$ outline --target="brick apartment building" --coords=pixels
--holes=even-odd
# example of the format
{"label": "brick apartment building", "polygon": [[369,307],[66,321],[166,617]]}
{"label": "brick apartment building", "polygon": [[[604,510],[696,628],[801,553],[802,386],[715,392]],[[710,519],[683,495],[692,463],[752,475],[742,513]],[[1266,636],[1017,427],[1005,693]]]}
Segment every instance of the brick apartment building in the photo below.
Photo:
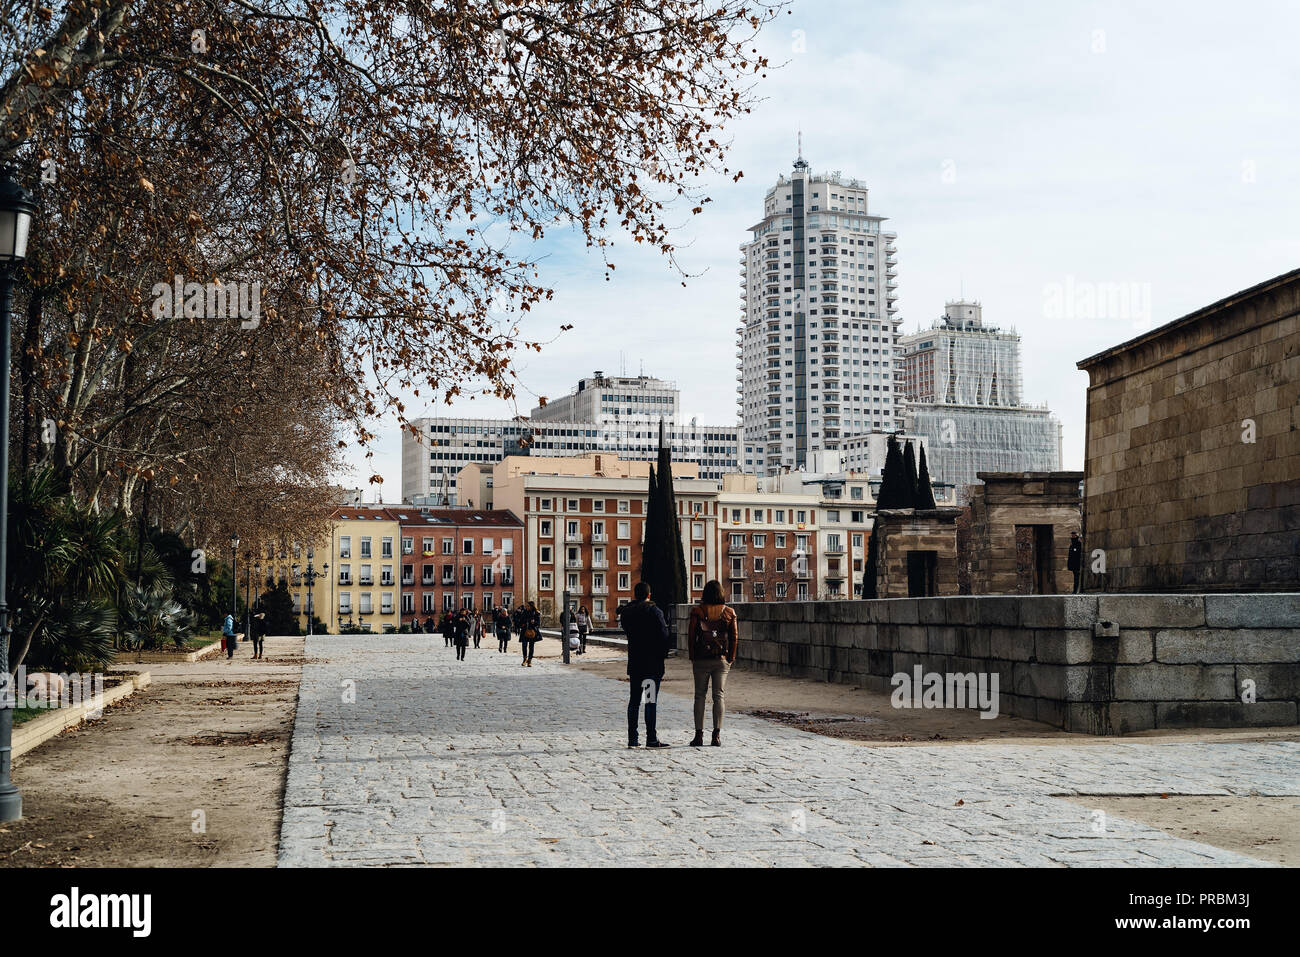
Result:
{"label": "brick apartment building", "polygon": [[[493,467],[493,504],[522,517],[524,528],[523,597],[536,601],[546,622],[553,622],[562,609],[563,591],[568,590],[575,605],[587,605],[598,628],[615,626],[614,609],[633,598],[633,588],[639,579],[650,462],[621,460],[614,455],[598,455],[562,458],[510,457]],[[705,581],[717,576],[720,568],[717,551],[717,482],[698,479],[694,463],[674,463],[674,483],[692,600],[700,598]]]}

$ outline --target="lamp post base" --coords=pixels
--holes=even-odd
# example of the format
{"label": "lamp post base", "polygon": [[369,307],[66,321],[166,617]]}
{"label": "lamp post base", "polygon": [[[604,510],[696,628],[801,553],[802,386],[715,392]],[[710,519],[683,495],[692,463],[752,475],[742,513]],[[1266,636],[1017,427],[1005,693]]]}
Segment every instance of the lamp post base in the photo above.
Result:
{"label": "lamp post base", "polygon": [[[0,703],[0,823],[20,820],[22,816],[22,799],[19,790],[12,783],[10,774],[11,768],[11,750],[13,710]],[[0,689],[0,696],[8,692],[8,687]]]}

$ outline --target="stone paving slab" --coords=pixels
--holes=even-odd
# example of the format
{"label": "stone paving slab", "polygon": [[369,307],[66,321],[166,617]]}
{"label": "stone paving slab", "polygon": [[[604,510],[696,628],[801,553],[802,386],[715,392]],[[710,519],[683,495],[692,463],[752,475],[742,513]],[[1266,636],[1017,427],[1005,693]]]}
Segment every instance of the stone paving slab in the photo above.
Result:
{"label": "stone paving slab", "polygon": [[1085,745],[962,745],[873,748],[819,736],[747,716],[727,716],[723,749],[686,747],[692,724],[690,699],[665,692],[658,707],[661,736],[676,746],[659,752],[624,748],[627,685],[545,660],[523,669],[516,654],[475,648],[459,663],[436,635],[309,638],[302,681],[288,774],[279,859],[280,866],[474,865],[719,866],[1262,866],[1263,861],[1174,837],[1144,824],[1094,812],[1053,794],[1300,794],[1300,743],[1110,741]]}

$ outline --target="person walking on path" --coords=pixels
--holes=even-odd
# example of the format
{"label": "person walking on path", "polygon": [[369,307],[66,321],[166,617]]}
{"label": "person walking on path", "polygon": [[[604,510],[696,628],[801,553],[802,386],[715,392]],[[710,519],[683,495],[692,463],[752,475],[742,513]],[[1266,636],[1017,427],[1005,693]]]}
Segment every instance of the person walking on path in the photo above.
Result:
{"label": "person walking on path", "polygon": [[580,654],[585,654],[587,645],[587,636],[591,626],[591,620],[589,611],[585,605],[580,605],[575,617],[578,630],[580,644],[577,653]]}
{"label": "person walking on path", "polygon": [[260,612],[253,616],[250,625],[250,636],[254,649],[253,660],[263,659],[264,638],[266,633],[265,612]]}
{"label": "person walking on path", "polygon": [[235,619],[233,614],[227,614],[223,622],[222,631],[223,639],[227,652],[227,658],[232,660],[237,646],[239,636],[235,633]]}
{"label": "person walking on path", "polygon": [[468,646],[471,624],[468,616],[463,611],[456,617],[454,629],[454,638],[457,660],[464,660],[467,646]]}
{"label": "person walking on path", "polygon": [[521,641],[523,658],[521,666],[531,667],[535,644],[540,636],[541,616],[534,602],[530,600],[527,604],[522,619]]}
{"label": "person walking on path", "polygon": [[426,618],[424,628],[425,633],[432,634],[436,633],[435,620],[431,615]]}
{"label": "person walking on path", "polygon": [[471,629],[473,640],[473,646],[478,650],[484,629],[484,624],[481,613],[475,613],[472,618]]}
{"label": "person walking on path", "polygon": [[646,748],[664,748],[669,746],[657,737],[657,699],[664,672],[664,662],[670,640],[667,624],[661,609],[650,600],[650,586],[644,582],[638,582],[634,591],[635,600],[624,607],[621,617],[621,626],[627,637],[627,673],[630,685],[627,712],[629,748],[638,747],[638,713],[643,703],[645,708]]}
{"label": "person walking on path", "polygon": [[1067,559],[1067,569],[1073,573],[1073,593],[1079,593],[1081,589],[1082,543],[1077,532],[1071,532],[1069,548]]}
{"label": "person walking on path", "polygon": [[498,652],[503,653],[508,651],[511,629],[510,617],[503,607],[497,609],[494,621],[495,632],[498,640]]}
{"label": "person walking on path", "polygon": [[442,622],[442,632],[444,636],[445,643],[445,647],[449,647],[453,645],[454,630],[455,626],[453,616],[448,612],[444,612]]}
{"label": "person walking on path", "polygon": [[725,602],[720,583],[712,579],[705,585],[700,603],[693,608],[689,617],[687,647],[694,675],[695,695],[694,708],[695,734],[690,746],[702,747],[705,703],[711,682],[712,686],[713,717],[712,746],[720,746],[720,734],[723,720],[725,683],[737,651],[739,638],[736,613]]}

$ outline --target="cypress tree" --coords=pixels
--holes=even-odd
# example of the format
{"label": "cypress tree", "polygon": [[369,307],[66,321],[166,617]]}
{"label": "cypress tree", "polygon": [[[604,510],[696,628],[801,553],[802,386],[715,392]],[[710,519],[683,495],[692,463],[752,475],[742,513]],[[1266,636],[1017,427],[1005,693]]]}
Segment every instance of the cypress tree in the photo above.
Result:
{"label": "cypress tree", "polygon": [[658,528],[659,494],[655,466],[652,462],[649,471],[648,492],[644,525],[644,538],[642,548],[642,563],[640,580],[650,583],[653,590],[652,580],[656,574],[658,542]]}
{"label": "cypress tree", "polygon": [[905,442],[903,456],[909,491],[908,507],[915,507],[918,500],[919,479],[914,444],[910,442]]}
{"label": "cypress tree", "polygon": [[907,467],[895,436],[891,434],[888,439],[886,460],[883,472],[880,490],[876,505],[877,509],[892,509],[912,507],[914,498],[907,473]]}
{"label": "cypress tree", "polygon": [[925,449],[923,444],[920,449],[920,469],[918,483],[916,508],[927,509],[934,509],[936,505],[928,468]]}

